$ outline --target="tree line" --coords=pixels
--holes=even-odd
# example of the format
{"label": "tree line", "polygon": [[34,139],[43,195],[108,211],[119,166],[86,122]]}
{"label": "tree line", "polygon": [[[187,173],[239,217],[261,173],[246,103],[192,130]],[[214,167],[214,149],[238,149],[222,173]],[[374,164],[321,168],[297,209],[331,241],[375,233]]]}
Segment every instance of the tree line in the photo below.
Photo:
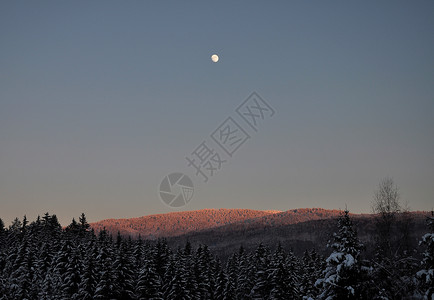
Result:
{"label": "tree line", "polygon": [[327,257],[319,256],[314,249],[299,257],[279,246],[272,252],[267,245],[259,244],[254,251],[247,252],[242,247],[223,262],[203,244],[194,249],[188,241],[184,248],[170,249],[164,239],[149,241],[138,239],[124,238],[119,234],[115,239],[104,230],[96,234],[90,229],[84,214],[76,221],[62,229],[55,215],[46,214],[30,224],[24,217],[23,221],[16,220],[7,229],[0,222],[0,299],[241,299],[430,299],[433,295],[434,231],[434,217],[428,217],[429,232],[421,238],[422,260],[417,260],[410,255],[389,257],[381,250],[373,260],[363,260],[363,245],[358,238],[349,214],[346,210],[338,219],[338,228],[328,246],[333,252]]}
{"label": "tree line", "polygon": [[269,246],[261,243],[251,252],[241,247],[224,260],[217,256],[205,244],[194,247],[188,242],[182,247],[171,249],[163,238],[155,241],[124,237],[118,234],[115,238],[105,230],[95,233],[90,227],[84,214],[65,228],[61,227],[56,216],[47,213],[30,223],[25,216],[22,221],[17,218],[7,229],[0,218],[0,299],[236,299],[434,299],[434,216],[427,216],[427,233],[420,237],[420,244],[416,249],[403,247],[401,243],[394,243],[391,229],[397,214],[402,212],[393,181],[384,180],[375,195],[373,208],[377,213],[377,250],[374,257],[365,257],[363,245],[347,209],[337,218],[337,230],[329,233],[331,237],[327,245],[330,254],[324,257],[312,249],[299,256],[278,244],[273,251]]}

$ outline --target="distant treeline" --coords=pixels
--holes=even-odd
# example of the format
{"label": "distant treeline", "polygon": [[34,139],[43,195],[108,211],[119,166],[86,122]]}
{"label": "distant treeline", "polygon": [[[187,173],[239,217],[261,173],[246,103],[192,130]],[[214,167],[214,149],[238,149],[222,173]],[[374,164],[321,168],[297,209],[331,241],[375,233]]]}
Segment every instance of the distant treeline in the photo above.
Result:
{"label": "distant treeline", "polygon": [[[285,250],[290,250],[300,257],[305,251],[315,249],[319,254],[327,256],[331,253],[332,249],[324,247],[337,229],[337,220],[339,214],[335,218],[327,215],[325,219],[317,219],[301,222],[295,224],[264,226],[260,223],[256,223],[252,226],[243,227],[239,224],[217,227],[167,238],[168,245],[173,248],[183,247],[188,240],[195,248],[201,244],[205,244],[224,261],[242,246],[249,251],[253,251],[259,243],[268,244],[273,251],[279,242]],[[414,258],[421,259],[421,253],[417,251],[421,237],[426,231],[426,217],[430,212],[406,212],[397,214],[391,227],[389,240],[394,249],[399,252],[412,251]],[[368,259],[374,258],[378,249],[378,229],[379,225],[375,214],[367,215],[350,215],[358,234],[359,239],[364,243],[363,258]],[[116,231],[111,232],[116,235]]]}
{"label": "distant treeline", "polygon": [[65,228],[61,227],[55,215],[46,214],[29,224],[28,219],[16,220],[6,229],[0,218],[0,299],[222,299],[432,299],[434,282],[434,217],[427,216],[426,234],[420,237],[421,244],[415,247],[393,242],[389,231],[379,230],[385,226],[380,216],[377,223],[378,229],[377,249],[373,257],[366,257],[364,253],[365,248],[358,236],[349,213],[345,211],[338,219],[335,231],[329,233],[332,237],[326,246],[332,253],[324,258],[313,249],[306,250],[303,255],[297,255],[279,245],[268,245],[260,243],[251,251],[240,248],[232,253],[223,261],[205,245],[194,247],[188,242],[181,247],[171,248],[164,239],[148,240],[125,238],[119,234],[114,237],[105,230],[95,233],[90,227],[84,214]]}
{"label": "distant treeline", "polygon": [[92,223],[91,226],[97,232],[105,228],[106,230],[115,234],[119,231],[122,235],[135,237],[150,238],[169,237],[182,235],[192,232],[196,232],[218,227],[220,231],[224,230],[230,232],[242,230],[250,230],[260,228],[273,227],[303,222],[311,220],[317,220],[337,217],[343,211],[339,210],[329,210],[318,208],[306,208],[284,211],[268,211],[245,209],[205,209],[193,211],[177,212],[144,216],[143,217],[123,219],[108,219]]}

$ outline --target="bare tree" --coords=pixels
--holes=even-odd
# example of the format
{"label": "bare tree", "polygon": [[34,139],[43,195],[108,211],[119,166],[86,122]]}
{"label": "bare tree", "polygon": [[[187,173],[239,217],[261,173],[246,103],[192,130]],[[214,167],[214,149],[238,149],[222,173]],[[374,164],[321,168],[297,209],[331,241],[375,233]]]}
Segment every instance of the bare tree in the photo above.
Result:
{"label": "bare tree", "polygon": [[392,225],[394,224],[396,216],[401,210],[401,206],[399,202],[400,196],[399,191],[392,178],[386,177],[380,181],[378,188],[375,192],[372,207],[373,212],[378,215],[377,222],[378,242],[379,250],[382,255],[389,256],[391,255],[392,233]]}
{"label": "bare tree", "polygon": [[398,188],[394,183],[392,178],[388,177],[382,179],[374,195],[374,200],[372,206],[373,212],[378,214],[385,215],[389,215],[393,216],[401,210],[401,206],[399,202],[400,196]]}

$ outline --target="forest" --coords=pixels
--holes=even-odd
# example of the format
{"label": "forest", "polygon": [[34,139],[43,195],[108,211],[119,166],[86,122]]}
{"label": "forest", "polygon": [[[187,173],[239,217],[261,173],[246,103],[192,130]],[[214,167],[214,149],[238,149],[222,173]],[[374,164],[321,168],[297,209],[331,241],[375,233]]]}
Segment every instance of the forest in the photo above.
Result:
{"label": "forest", "polygon": [[196,233],[205,230],[218,228],[222,230],[231,232],[241,230],[250,230],[256,228],[260,228],[281,226],[299,223],[312,220],[319,220],[337,217],[342,210],[328,210],[320,208],[305,208],[282,211],[268,211],[245,209],[205,209],[193,211],[182,211],[163,214],[150,215],[137,218],[119,219],[108,219],[90,224],[97,232],[105,228],[106,230],[115,234],[119,231],[122,235],[126,235],[136,237],[140,236],[147,239],[184,235],[191,232]]}
{"label": "forest", "polygon": [[434,217],[428,215],[426,219],[426,234],[420,237],[420,245],[411,249],[404,249],[394,242],[387,230],[390,220],[384,215],[378,217],[378,246],[374,257],[367,258],[364,254],[364,245],[360,240],[350,214],[346,209],[337,219],[336,231],[330,233],[331,239],[325,246],[330,254],[322,257],[315,249],[306,250],[303,255],[295,255],[291,249],[284,249],[280,244],[270,245],[259,243],[254,250],[248,251],[241,247],[224,259],[213,253],[206,244],[193,247],[189,241],[183,247],[171,248],[164,239],[153,240],[135,239],[121,235],[113,236],[106,230],[95,232],[88,223],[84,214],[65,228],[61,227],[56,216],[47,213],[30,223],[24,216],[22,221],[17,218],[7,229],[0,218],[0,299],[223,299],[434,299]]}

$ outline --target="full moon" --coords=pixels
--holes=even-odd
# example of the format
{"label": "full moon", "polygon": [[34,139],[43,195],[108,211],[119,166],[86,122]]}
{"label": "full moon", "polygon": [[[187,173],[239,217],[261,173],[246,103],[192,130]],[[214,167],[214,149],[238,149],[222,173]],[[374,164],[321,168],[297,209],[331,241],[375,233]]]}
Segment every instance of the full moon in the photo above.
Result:
{"label": "full moon", "polygon": [[211,60],[215,63],[218,62],[219,58],[218,55],[214,54],[211,56]]}

